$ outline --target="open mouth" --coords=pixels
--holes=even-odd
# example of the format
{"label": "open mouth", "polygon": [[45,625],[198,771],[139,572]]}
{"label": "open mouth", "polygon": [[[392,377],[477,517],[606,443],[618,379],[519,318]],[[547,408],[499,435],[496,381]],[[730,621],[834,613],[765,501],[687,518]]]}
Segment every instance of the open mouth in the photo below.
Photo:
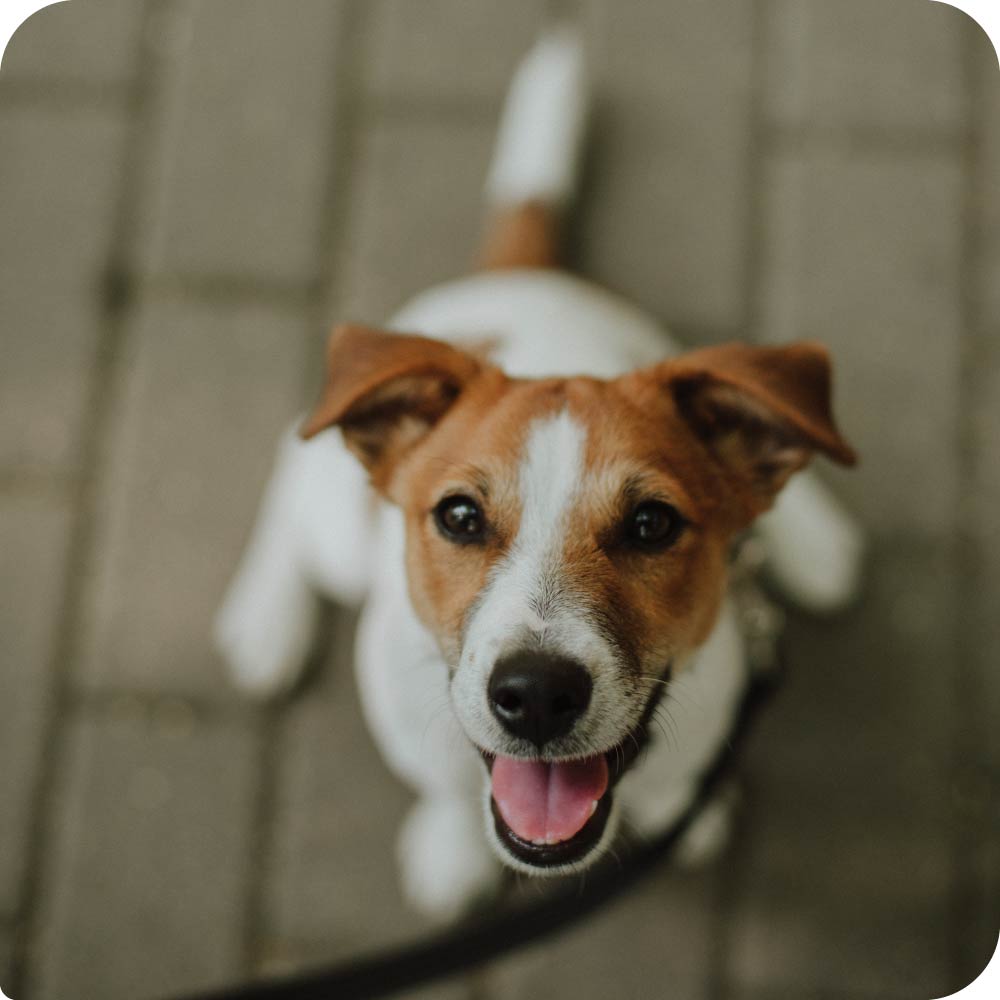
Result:
{"label": "open mouth", "polygon": [[620,746],[608,752],[571,760],[547,760],[494,756],[481,751],[491,775],[491,811],[497,837],[512,856],[524,864],[545,869],[574,864],[584,859],[601,841],[611,812],[614,785],[637,756],[645,738],[644,724]]}

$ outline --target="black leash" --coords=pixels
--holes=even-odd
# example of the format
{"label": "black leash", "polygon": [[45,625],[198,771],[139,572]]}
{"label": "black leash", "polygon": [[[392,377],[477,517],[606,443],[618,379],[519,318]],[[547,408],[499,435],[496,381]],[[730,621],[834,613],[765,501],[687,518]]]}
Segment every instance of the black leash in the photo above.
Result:
{"label": "black leash", "polygon": [[772,676],[753,679],[743,699],[731,737],[703,776],[697,794],[678,822],[656,839],[628,852],[620,867],[601,869],[581,893],[577,884],[566,885],[539,902],[506,910],[495,916],[470,919],[457,928],[408,945],[392,948],[323,970],[187,997],[183,1000],[370,1000],[452,976],[569,927],[628,889],[675,847],[698,815],[720,787],[762,704],[776,687],[777,670]]}

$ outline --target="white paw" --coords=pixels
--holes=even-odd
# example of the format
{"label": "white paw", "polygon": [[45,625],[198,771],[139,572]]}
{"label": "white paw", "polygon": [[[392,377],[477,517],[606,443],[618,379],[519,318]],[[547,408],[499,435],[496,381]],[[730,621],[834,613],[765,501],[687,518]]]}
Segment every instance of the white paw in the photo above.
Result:
{"label": "white paw", "polygon": [[855,520],[817,477],[806,471],[793,478],[779,497],[773,510],[758,520],[757,528],[767,550],[767,570],[790,599],[805,609],[818,613],[833,613],[851,602],[859,592],[864,558],[865,544],[863,532]]}
{"label": "white paw", "polygon": [[477,803],[455,798],[421,799],[410,811],[400,832],[398,849],[403,891],[408,901],[421,912],[440,921],[452,921],[479,902],[489,899],[498,892],[502,870],[486,841],[481,810]]}
{"label": "white paw", "polygon": [[313,638],[318,608],[317,598],[301,580],[281,582],[277,579],[251,581],[239,576],[234,582],[215,620],[214,640],[235,685],[246,694],[262,699],[274,697],[292,687],[304,667]]}
{"label": "white paw", "polygon": [[709,863],[721,853],[729,842],[733,821],[734,803],[731,797],[721,794],[705,805],[681,838],[674,854],[674,859],[683,869],[693,869]]}

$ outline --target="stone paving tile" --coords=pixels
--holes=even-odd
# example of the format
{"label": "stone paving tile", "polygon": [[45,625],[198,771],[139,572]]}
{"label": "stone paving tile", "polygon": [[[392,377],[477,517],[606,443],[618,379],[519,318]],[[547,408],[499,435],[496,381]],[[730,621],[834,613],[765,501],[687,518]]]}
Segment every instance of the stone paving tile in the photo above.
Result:
{"label": "stone paving tile", "polygon": [[11,989],[10,980],[13,960],[14,944],[14,932],[12,928],[0,924],[0,992],[5,992],[9,995]]}
{"label": "stone paving tile", "polygon": [[242,946],[257,749],[250,727],[240,722],[203,718],[182,702],[162,702],[147,706],[122,700],[98,716],[84,714],[71,721],[56,802],[47,890],[43,892],[41,929],[33,956],[31,996],[36,998],[99,997],[103,1000],[139,1000],[223,984],[241,977]]}
{"label": "stone paving tile", "polygon": [[392,994],[403,1000],[482,1000],[481,995],[477,990],[475,983],[465,979],[458,979],[429,984],[423,987],[412,990],[405,990],[397,994]]}
{"label": "stone paving tile", "polygon": [[[982,836],[971,854],[971,870],[980,888],[973,912],[959,915],[954,932],[961,936],[963,947],[961,958],[962,974],[957,978],[972,983],[990,962],[1000,946],[997,941],[1000,934],[1000,839],[995,834],[1000,821],[1000,813],[994,792],[992,804],[993,812],[982,832]],[[997,716],[995,712],[989,717],[995,720]],[[992,786],[995,791],[996,785],[995,778]]]}
{"label": "stone paving tile", "polygon": [[980,257],[976,264],[977,269],[975,293],[982,322],[987,332],[1000,330],[1000,194],[1000,71],[996,52],[987,36],[976,28],[973,33],[975,66],[981,105],[979,109],[980,155],[978,186],[973,203],[977,245]]}
{"label": "stone paving tile", "polygon": [[[790,668],[781,691],[765,718],[769,734],[757,745],[771,748],[786,780],[794,774],[806,793],[811,785],[825,790],[827,781],[845,791],[867,811],[889,820],[897,811],[896,797],[905,791],[906,807],[927,818],[938,812],[943,748],[949,744],[955,723],[956,583],[959,566],[952,542],[930,543],[910,538],[892,542],[873,538],[862,593],[855,608],[826,622],[792,618],[787,637]],[[845,786],[867,770],[867,782]],[[837,746],[837,758],[825,757],[832,744]],[[919,745],[914,747],[914,729],[921,731]]]}
{"label": "stone paving tile", "polygon": [[88,687],[136,687],[149,691],[230,694],[220,666],[209,644],[211,622],[247,536],[281,434],[302,406],[301,385],[307,336],[301,309],[242,301],[189,301],[165,296],[146,303],[132,325],[113,411],[92,572],[87,584],[82,660],[78,667],[79,680]]}
{"label": "stone paving tile", "polygon": [[[997,431],[1000,426],[1000,71],[995,50],[982,32],[976,31],[978,67],[983,102],[981,109],[982,134],[981,161],[979,165],[979,197],[975,206],[982,214],[979,248],[982,254],[976,286],[975,317],[978,327],[976,331],[980,363],[977,369],[978,407],[973,416],[974,451],[978,459],[974,472],[978,501],[974,507],[976,529],[990,561],[994,594],[1000,592],[1000,537],[994,513],[1000,505],[1000,456],[996,447]],[[990,733],[995,739],[993,760],[1000,764],[1000,729],[994,726]],[[995,717],[1000,717],[1000,683],[993,692]],[[1000,648],[999,630],[993,633],[994,648]],[[988,680],[998,676],[994,669],[984,674]]]}
{"label": "stone paving tile", "polygon": [[982,138],[978,168],[977,216],[983,229],[975,237],[981,253],[973,293],[973,316],[976,327],[969,360],[972,387],[963,403],[970,408],[968,424],[970,430],[971,480],[963,500],[963,527],[971,548],[965,626],[971,632],[966,647],[970,661],[967,665],[975,686],[971,694],[981,730],[982,759],[971,763],[964,777],[963,800],[966,804],[972,844],[971,886],[977,890],[959,934],[969,965],[977,965],[995,946],[1000,923],[1000,839],[995,835],[1000,821],[1000,685],[995,659],[1000,648],[1000,624],[996,612],[996,596],[1000,591],[1000,533],[995,512],[1000,508],[1000,453],[996,447],[1000,421],[1000,295],[997,278],[1000,271],[1000,73],[995,52],[983,32],[975,30],[976,54],[980,76]]}
{"label": "stone paving tile", "polygon": [[761,337],[778,343],[801,338],[819,339],[831,349],[835,360],[836,407],[844,432],[860,452],[862,464],[854,470],[834,472],[836,485],[863,519],[876,530],[941,537],[954,528],[958,478],[957,430],[960,323],[962,177],[958,158],[944,154],[906,157],[822,147],[810,151],[775,153],[767,160],[762,291]]}
{"label": "stone paving tile", "polygon": [[468,979],[450,980],[432,984],[413,990],[407,990],[398,994],[401,1000],[483,1000],[477,985],[478,979]]}
{"label": "stone paving tile", "polygon": [[581,1000],[609,996],[626,1000],[658,1000],[669,995],[694,1000],[712,996],[713,916],[715,869],[708,868],[698,873],[681,873],[665,865],[647,876],[645,882],[577,927],[493,966],[485,978],[491,1000],[517,1000],[524,997],[545,997],[554,1000]]}
{"label": "stone paving tile", "polygon": [[343,240],[343,257],[337,318],[380,323],[408,297],[435,283],[468,274],[475,260],[483,208],[481,193],[493,142],[493,123],[417,120],[372,122],[364,129],[356,172],[358,187],[352,197],[347,239]]}
{"label": "stone paving tile", "polygon": [[338,39],[345,3],[326,0],[297,0],[293,17],[269,0],[214,0],[193,6],[191,16],[174,26],[187,43],[176,47],[175,65],[164,73],[174,107],[165,117],[174,140],[164,147],[172,162],[163,172],[166,188],[155,196],[166,206],[161,247],[154,252],[152,266],[159,271],[303,282],[317,277],[329,156],[336,131],[334,86]]}
{"label": "stone paving tile", "polygon": [[789,678],[751,740],[744,766],[750,778],[743,863],[731,918],[728,980],[746,992],[736,995],[820,995],[834,981],[846,995],[917,997],[949,995],[957,986],[949,977],[955,810],[949,775],[954,727],[955,563],[949,552],[936,546],[903,543],[876,552],[867,591],[858,609],[834,623],[794,622],[788,645]]}
{"label": "stone paving tile", "polygon": [[[835,921],[812,914],[783,914],[784,907],[762,904],[755,922],[745,929],[738,948],[743,974],[751,981],[738,983],[724,994],[728,1000],[768,1000],[788,997],[839,1000],[853,997],[892,1000],[921,1000],[952,995],[962,984],[947,981],[944,962],[938,962],[930,975],[923,948],[925,941],[946,942],[948,935],[947,915],[923,927],[920,940],[903,941],[898,936],[898,926],[891,914],[867,915],[861,922],[850,919]],[[779,986],[759,985],[758,978],[766,983],[775,976],[776,967],[781,969]],[[856,978],[876,983],[869,989],[853,985]],[[830,983],[843,983],[850,976],[847,985],[830,990]]]}
{"label": "stone paving tile", "polygon": [[747,167],[750,141],[752,5],[744,3],[707,4],[694,0],[661,4],[613,0],[590,0],[586,8],[596,104],[588,185],[580,209],[579,232],[583,270],[633,298],[669,322],[718,338],[735,333],[745,322],[745,260],[749,193]]}
{"label": "stone paving tile", "polygon": [[60,498],[24,493],[0,496],[0,544],[5,570],[0,576],[0,762],[0,903],[0,918],[14,914],[23,878],[33,792],[38,778],[49,698],[51,661],[56,641],[71,517],[68,504]]}
{"label": "stone paving tile", "polygon": [[979,737],[980,753],[977,759],[964,761],[959,794],[968,828],[968,843],[971,853],[969,910],[959,916],[963,926],[958,938],[963,944],[967,963],[974,966],[993,950],[1000,927],[1000,840],[996,832],[1000,827],[1000,680],[996,667],[1000,641],[1000,622],[997,615],[997,596],[1000,592],[1000,533],[995,514],[1000,507],[1000,458],[996,445],[1000,419],[1000,338],[995,337],[976,359],[980,369],[978,391],[969,402],[973,405],[971,441],[975,458],[969,492],[963,496],[964,529],[970,550],[964,624],[968,632],[965,647],[971,690],[966,692],[967,704],[975,716],[967,722]]}
{"label": "stone paving tile", "polygon": [[817,0],[765,0],[765,103],[770,120],[782,125],[887,130],[953,129],[965,123],[963,35],[967,15],[946,5],[915,0],[846,0],[833,4]]}
{"label": "stone paving tile", "polygon": [[265,896],[265,969],[344,958],[417,935],[426,929],[424,922],[406,906],[399,891],[395,858],[395,837],[410,800],[409,794],[386,770],[363,721],[355,688],[351,636],[353,626],[346,613],[339,613],[333,623],[333,651],[320,676],[313,679],[285,713],[281,724],[271,857]]}
{"label": "stone paving tile", "polygon": [[[883,991],[876,994],[854,992],[847,992],[836,986],[828,986],[820,988],[812,988],[797,990],[794,995],[794,1000],[923,1000],[923,997],[915,998],[910,994],[893,992],[887,993]],[[725,992],[725,1000],[790,1000],[788,992],[783,989],[776,990],[741,984],[736,984]]]}
{"label": "stone paving tile", "polygon": [[0,90],[5,81],[85,83],[89,85],[127,83],[134,77],[138,61],[137,56],[145,4],[134,0],[75,0],[71,3],[56,3],[35,13],[18,28],[3,56]]}
{"label": "stone paving tile", "polygon": [[544,22],[545,0],[510,0],[502,5],[465,2],[461,0],[423,0],[418,5],[407,0],[375,0],[368,5],[372,36],[367,87],[377,97],[448,101],[476,99],[499,103],[520,57],[527,52]]}
{"label": "stone paving tile", "polygon": [[0,195],[4,224],[0,239],[0,299],[2,303],[3,363],[0,367],[0,467],[63,472],[74,471],[78,460],[79,433],[102,322],[100,288],[109,251],[121,173],[124,121],[111,113],[77,111],[73,115],[4,107],[0,103],[0,134],[4,146],[0,164]]}

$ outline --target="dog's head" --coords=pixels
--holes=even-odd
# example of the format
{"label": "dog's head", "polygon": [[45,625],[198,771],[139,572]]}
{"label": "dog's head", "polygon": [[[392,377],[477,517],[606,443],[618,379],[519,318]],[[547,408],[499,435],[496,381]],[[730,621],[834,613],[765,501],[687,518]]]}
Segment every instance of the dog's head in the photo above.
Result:
{"label": "dog's head", "polygon": [[330,343],[328,380],[322,398],[302,431],[308,437],[334,424],[369,472],[374,487],[405,512],[409,590],[415,611],[436,637],[449,668],[453,710],[492,772],[492,833],[504,860],[528,870],[568,871],[596,857],[608,835],[611,793],[663,685],[710,633],[725,590],[727,555],[733,537],[771,505],[782,484],[818,450],[845,464],[855,459],[831,419],[829,362],[823,347],[806,343],[767,348],[733,344],[697,351],[610,381],[584,378],[512,379],[484,360],[437,341],[348,326],[336,329]]}

